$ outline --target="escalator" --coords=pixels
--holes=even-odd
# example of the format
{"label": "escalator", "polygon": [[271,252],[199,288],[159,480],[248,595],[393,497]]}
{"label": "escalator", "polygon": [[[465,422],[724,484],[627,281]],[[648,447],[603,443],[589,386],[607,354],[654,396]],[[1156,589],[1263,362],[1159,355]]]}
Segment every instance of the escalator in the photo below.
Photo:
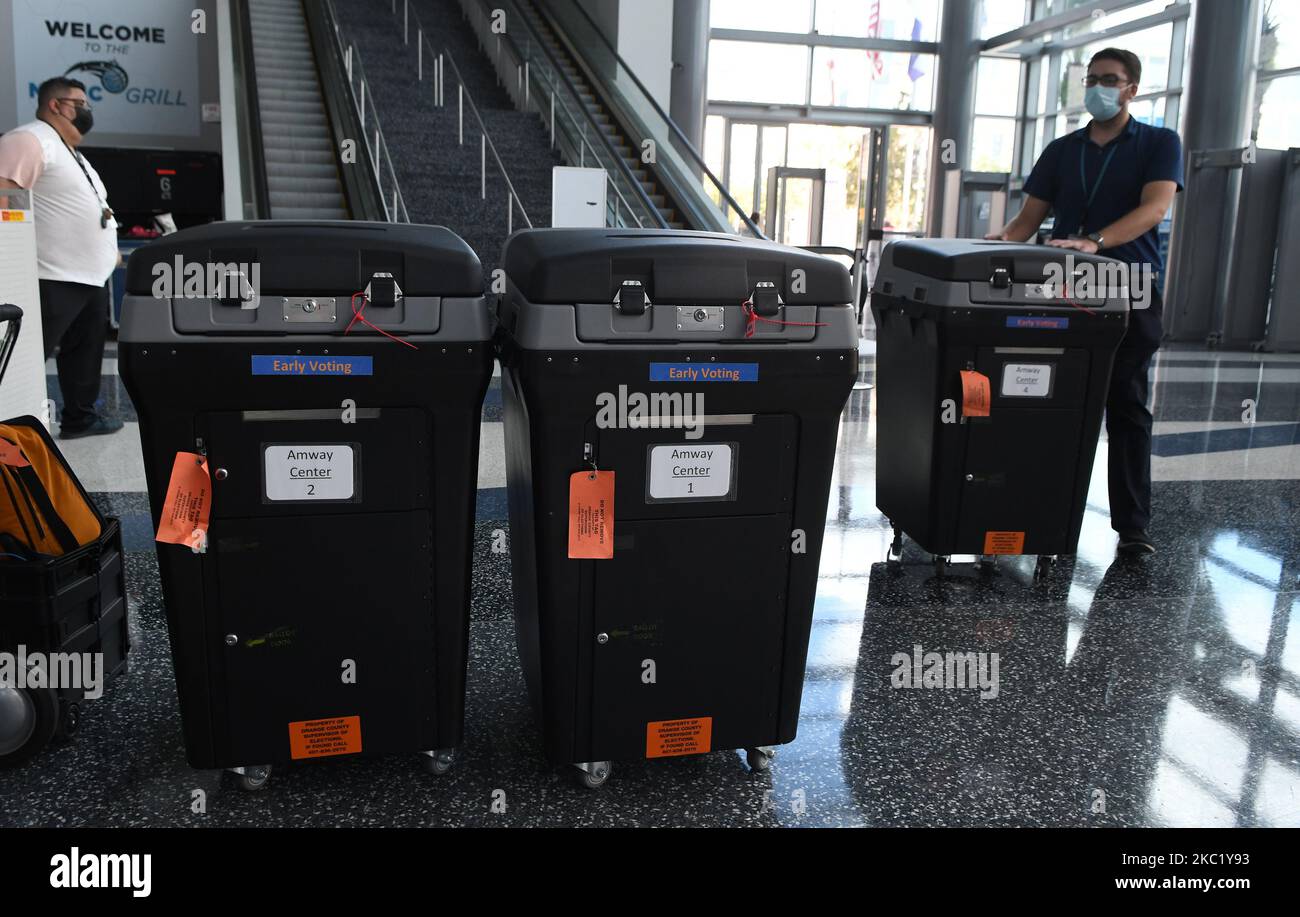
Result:
{"label": "escalator", "polygon": [[373,166],[367,156],[343,166],[339,155],[344,139],[365,137],[349,87],[328,6],[311,0],[234,0],[231,4],[241,89],[241,163],[246,180],[245,217],[260,219],[386,219]]}
{"label": "escalator", "polygon": [[629,138],[626,132],[613,118],[539,9],[532,2],[519,2],[518,9],[556,67],[564,74],[597,130],[605,137],[633,176],[645,191],[647,197],[663,220],[661,225],[675,229],[685,228],[676,209],[668,200],[667,196],[641,159],[641,144]]}
{"label": "escalator", "polygon": [[[459,0],[462,10],[478,32],[483,50],[518,107],[535,110],[549,127],[568,165],[604,168],[610,189],[606,225],[741,232],[761,237],[762,232],[734,200],[698,152],[621,57],[581,3],[570,0]],[[502,32],[491,24],[504,11],[507,28]]]}

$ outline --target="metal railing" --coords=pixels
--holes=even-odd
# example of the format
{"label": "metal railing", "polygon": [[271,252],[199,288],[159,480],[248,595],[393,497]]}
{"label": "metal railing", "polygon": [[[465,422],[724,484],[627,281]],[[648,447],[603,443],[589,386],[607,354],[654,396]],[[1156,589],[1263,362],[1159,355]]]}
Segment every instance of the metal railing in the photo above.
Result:
{"label": "metal railing", "polygon": [[245,216],[257,219],[270,218],[270,198],[267,180],[265,151],[262,134],[249,5],[245,0],[229,5],[232,19],[234,62],[237,84],[241,89],[234,101],[234,113],[238,129],[240,166],[246,180],[243,192]]}
{"label": "metal railing", "polygon": [[[445,107],[447,85],[446,64],[450,64],[457,92],[457,137],[460,144],[464,144],[464,123],[466,106],[480,130],[480,197],[485,200],[487,195],[487,162],[489,153],[507,188],[507,234],[513,231],[516,207],[525,227],[532,228],[532,223],[474,101],[465,84],[458,66],[448,46],[438,50],[415,10],[411,9],[409,0],[402,0],[400,11],[403,43],[409,44],[413,25],[417,50],[417,81],[423,82],[426,46],[433,75],[433,93],[435,105]],[[393,15],[398,15],[397,0],[391,1]]]}
{"label": "metal railing", "polygon": [[[516,3],[510,0],[459,0],[463,12],[476,34],[481,49],[493,60],[499,78],[518,108],[535,110],[548,126],[550,142],[572,166],[603,168],[607,187],[605,224],[614,227],[650,227],[665,228],[669,225],[662,212],[584,104],[576,87]],[[504,34],[493,31],[488,11],[504,10],[509,24]]]}
{"label": "metal railing", "polygon": [[[410,223],[410,218],[400,188],[390,152],[383,134],[376,105],[367,80],[359,52],[353,43],[344,42],[332,0],[324,0],[327,18],[334,38],[336,52],[342,61],[350,96],[362,133],[362,144],[377,182],[379,197],[387,221]],[[387,174],[387,186],[383,179]]]}
{"label": "metal railing", "polygon": [[[537,0],[534,4],[561,42],[568,44],[575,63],[588,71],[594,85],[607,87],[606,101],[613,109],[611,113],[642,138],[654,141],[656,153],[656,172],[669,192],[699,227],[731,232],[736,230],[735,220],[756,238],[766,238],[761,229],[752,221],[706,164],[702,156],[623,59],[580,2],[551,3],[547,0]],[[574,52],[579,46],[584,53],[580,56]]]}

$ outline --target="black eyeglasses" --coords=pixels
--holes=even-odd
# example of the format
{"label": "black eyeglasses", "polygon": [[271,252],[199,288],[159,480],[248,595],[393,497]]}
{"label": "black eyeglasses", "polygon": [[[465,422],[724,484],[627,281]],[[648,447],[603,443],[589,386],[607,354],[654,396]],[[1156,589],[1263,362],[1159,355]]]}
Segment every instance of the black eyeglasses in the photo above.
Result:
{"label": "black eyeglasses", "polygon": [[69,103],[79,110],[91,111],[92,109],[91,105],[86,101],[70,97],[68,98],[57,98],[56,101]]}
{"label": "black eyeglasses", "polygon": [[1132,81],[1115,74],[1107,74],[1102,76],[1090,75],[1086,76],[1081,80],[1081,84],[1086,87],[1093,87],[1099,85],[1109,88],[1113,88],[1122,85],[1126,85]]}

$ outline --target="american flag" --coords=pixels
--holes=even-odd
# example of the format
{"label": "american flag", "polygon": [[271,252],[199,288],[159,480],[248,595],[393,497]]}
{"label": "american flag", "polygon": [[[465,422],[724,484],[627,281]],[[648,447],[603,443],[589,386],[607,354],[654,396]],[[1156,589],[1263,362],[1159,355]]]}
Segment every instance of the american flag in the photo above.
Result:
{"label": "american flag", "polygon": [[[868,32],[868,37],[880,37],[880,0],[872,0],[869,13]],[[872,64],[873,78],[883,76],[884,68],[882,57],[878,51],[870,51],[869,55]]]}

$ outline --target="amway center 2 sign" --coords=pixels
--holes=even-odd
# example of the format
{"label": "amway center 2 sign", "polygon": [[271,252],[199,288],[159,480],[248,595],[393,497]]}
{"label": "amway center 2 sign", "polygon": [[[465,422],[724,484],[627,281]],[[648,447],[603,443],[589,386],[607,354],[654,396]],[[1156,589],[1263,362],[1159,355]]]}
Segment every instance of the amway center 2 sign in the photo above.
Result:
{"label": "amway center 2 sign", "polygon": [[200,106],[198,102],[198,42],[216,37],[193,34],[191,20],[195,4],[178,0],[115,0],[111,3],[58,0],[15,0],[12,7],[14,24],[14,61],[20,121],[36,110],[36,89],[45,78],[64,74],[85,83],[99,128],[117,133],[198,135],[200,131]]}

